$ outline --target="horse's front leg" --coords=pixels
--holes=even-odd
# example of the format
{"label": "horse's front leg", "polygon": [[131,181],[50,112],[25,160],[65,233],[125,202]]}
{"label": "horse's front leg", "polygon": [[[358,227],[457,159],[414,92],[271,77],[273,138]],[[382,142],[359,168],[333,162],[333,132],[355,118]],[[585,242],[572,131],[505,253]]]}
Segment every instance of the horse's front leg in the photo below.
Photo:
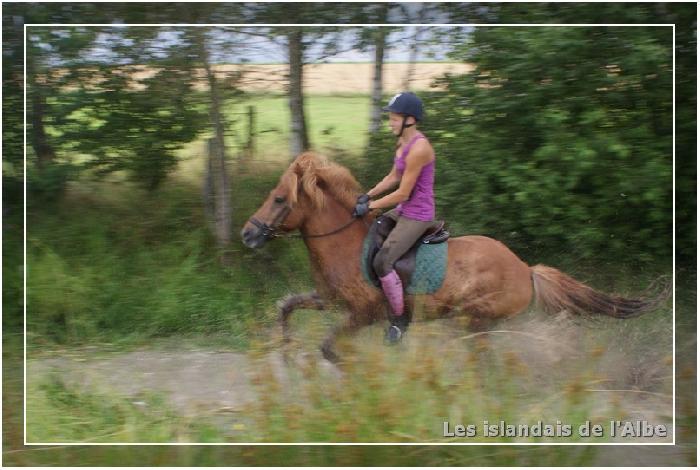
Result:
{"label": "horse's front leg", "polygon": [[333,327],[330,332],[324,340],[321,346],[323,357],[334,364],[339,362],[340,358],[334,350],[334,345],[338,337],[350,334],[355,332],[361,328],[370,324],[372,321],[371,317],[368,315],[355,314],[357,313],[351,311],[342,323]]}
{"label": "horse's front leg", "polygon": [[319,310],[325,310],[325,305],[322,299],[316,291],[313,291],[300,294],[291,294],[277,302],[278,312],[278,320],[282,327],[283,339],[284,343],[289,343],[290,339],[289,328],[289,318],[292,312],[298,308],[303,308]]}

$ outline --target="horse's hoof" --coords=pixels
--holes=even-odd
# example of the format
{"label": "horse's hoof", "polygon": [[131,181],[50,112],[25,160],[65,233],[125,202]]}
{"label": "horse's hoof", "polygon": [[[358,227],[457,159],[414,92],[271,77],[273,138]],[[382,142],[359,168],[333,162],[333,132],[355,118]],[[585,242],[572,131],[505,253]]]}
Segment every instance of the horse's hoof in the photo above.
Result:
{"label": "horse's hoof", "polygon": [[330,362],[334,364],[337,364],[340,360],[340,358],[332,349],[328,348],[322,347],[321,350],[323,357]]}

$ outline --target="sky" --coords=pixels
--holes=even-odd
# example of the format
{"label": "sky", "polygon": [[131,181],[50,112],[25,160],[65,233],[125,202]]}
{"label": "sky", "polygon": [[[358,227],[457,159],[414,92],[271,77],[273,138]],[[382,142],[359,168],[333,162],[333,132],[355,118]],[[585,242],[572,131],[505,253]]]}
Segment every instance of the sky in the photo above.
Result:
{"label": "sky", "polygon": [[[223,45],[228,36],[223,32],[214,30],[212,37],[214,43],[220,43],[211,49],[211,60],[215,63],[287,63],[287,50],[281,38],[271,39],[261,34],[237,39]],[[326,62],[373,62],[374,58],[373,47],[364,51],[353,47],[357,28],[347,28],[347,33],[342,34],[339,43],[343,51],[331,56],[324,55],[322,45],[318,44],[311,45],[307,51],[306,58],[307,62],[316,62],[321,59]],[[439,27],[424,27],[420,37],[422,41],[415,60],[419,61],[447,60],[446,55],[452,44],[447,34],[431,34],[440,31]],[[405,62],[409,60],[412,39],[417,27],[409,26],[393,32],[388,37],[384,60],[388,62]],[[105,33],[99,35],[95,45],[89,54],[90,59],[102,62],[114,62],[116,58],[110,49],[118,41],[124,41],[119,35]],[[178,37],[182,30],[161,31],[154,43],[157,47],[176,47],[179,41]],[[54,30],[54,34],[59,37],[70,32]],[[252,31],[263,32],[263,28],[248,28]]]}
{"label": "sky", "polygon": [[[404,62],[408,61],[410,53],[411,40],[416,28],[412,27],[407,27],[402,30],[390,34],[387,40],[389,46],[385,52],[385,61]],[[250,53],[243,55],[252,63],[278,62],[286,62],[286,51],[270,41],[261,40],[258,44],[258,48]],[[348,32],[340,42],[346,45],[344,52],[326,58],[326,62],[372,62],[374,58],[373,48],[365,51],[351,48],[352,41],[352,33]],[[416,61],[445,60],[448,49],[448,44],[436,44],[430,45],[424,44],[419,48]],[[308,52],[308,57],[313,60],[323,55],[322,47],[312,46]],[[425,40],[429,34],[423,33],[421,37]],[[230,57],[228,61],[235,61],[235,57]]]}

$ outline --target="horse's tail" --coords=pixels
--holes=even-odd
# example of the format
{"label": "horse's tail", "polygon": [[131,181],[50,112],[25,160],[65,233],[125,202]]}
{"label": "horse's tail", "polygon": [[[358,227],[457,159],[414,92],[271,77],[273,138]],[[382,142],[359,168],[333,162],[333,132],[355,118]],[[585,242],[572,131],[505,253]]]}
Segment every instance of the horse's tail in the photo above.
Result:
{"label": "horse's tail", "polygon": [[606,294],[598,291],[554,268],[543,265],[531,266],[536,305],[549,312],[555,312],[566,310],[576,314],[601,314],[623,319],[638,316],[653,310],[660,306],[668,297],[670,293],[670,285],[663,287],[661,292],[648,298],[632,299]]}

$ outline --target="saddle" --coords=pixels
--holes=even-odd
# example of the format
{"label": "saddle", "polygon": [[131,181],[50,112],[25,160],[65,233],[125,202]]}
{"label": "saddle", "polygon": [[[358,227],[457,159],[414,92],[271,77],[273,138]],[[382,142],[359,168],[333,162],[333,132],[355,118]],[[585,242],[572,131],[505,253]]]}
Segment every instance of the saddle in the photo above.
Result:
{"label": "saddle", "polygon": [[[435,245],[444,243],[450,238],[450,233],[446,230],[444,221],[436,221],[398,261],[393,266],[401,279],[405,289],[411,294],[410,286],[416,269],[416,262],[418,251],[422,246],[429,245]],[[377,275],[372,268],[374,259],[388,235],[397,223],[389,217],[381,216],[375,220],[370,228],[367,238],[369,245],[365,251],[365,258],[362,264],[367,268],[366,273],[372,283],[376,286],[381,288],[381,283]]]}

